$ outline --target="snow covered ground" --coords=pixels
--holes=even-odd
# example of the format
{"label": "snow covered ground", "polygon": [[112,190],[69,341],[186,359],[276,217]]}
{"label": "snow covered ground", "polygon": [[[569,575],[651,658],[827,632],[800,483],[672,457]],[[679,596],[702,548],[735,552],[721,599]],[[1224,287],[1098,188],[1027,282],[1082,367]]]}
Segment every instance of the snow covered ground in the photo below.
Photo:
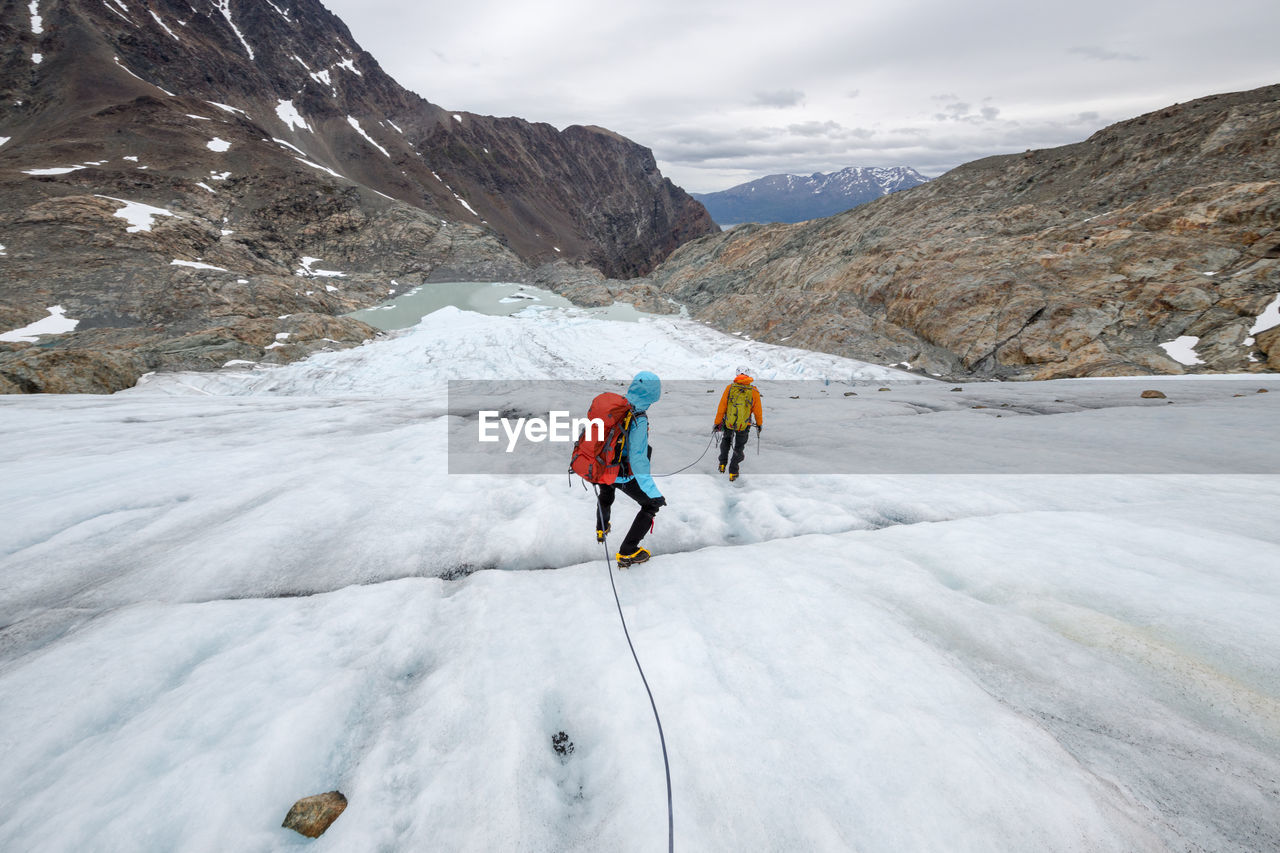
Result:
{"label": "snow covered ground", "polygon": [[[689,472],[658,481],[669,499],[649,540],[655,560],[615,576],[623,611],[662,718],[670,759],[677,849],[708,851],[1270,851],[1280,848],[1280,456],[1277,379],[952,385],[843,359],[725,337],[684,319],[619,323],[543,309],[500,319],[445,309],[390,339],[278,368],[160,376],[112,397],[0,397],[0,849],[54,851],[405,850],[652,851],[667,844],[666,788],[655,722],[622,632],[588,494],[561,475],[448,475],[449,379],[623,380],[642,367],[679,383],[651,412],[658,473],[692,461],[706,446],[715,393],[739,365],[812,394],[766,394],[766,433],[734,485],[716,473],[710,453]],[[323,837],[312,842],[278,826],[294,799],[339,788],[351,805]],[[767,460],[835,459],[852,451],[891,463],[859,473],[765,473]],[[971,469],[996,473],[929,472],[931,464],[990,442]],[[1090,474],[1055,474],[1117,435]],[[907,470],[929,447],[954,449]],[[551,742],[562,731],[574,749],[561,756]]]}

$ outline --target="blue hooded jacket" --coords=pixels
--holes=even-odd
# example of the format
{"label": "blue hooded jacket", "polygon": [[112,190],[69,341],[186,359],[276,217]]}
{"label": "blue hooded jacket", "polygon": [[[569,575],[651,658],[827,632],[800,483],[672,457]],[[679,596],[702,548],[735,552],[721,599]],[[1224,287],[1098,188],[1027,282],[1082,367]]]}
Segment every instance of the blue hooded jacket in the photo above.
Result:
{"label": "blue hooded jacket", "polygon": [[637,416],[632,418],[625,444],[624,454],[632,472],[631,476],[618,476],[617,483],[626,482],[634,479],[643,491],[652,498],[658,498],[662,496],[653,479],[649,463],[648,422],[644,414],[649,407],[658,401],[661,393],[660,377],[649,371],[640,371],[634,378],[625,396],[637,412]]}

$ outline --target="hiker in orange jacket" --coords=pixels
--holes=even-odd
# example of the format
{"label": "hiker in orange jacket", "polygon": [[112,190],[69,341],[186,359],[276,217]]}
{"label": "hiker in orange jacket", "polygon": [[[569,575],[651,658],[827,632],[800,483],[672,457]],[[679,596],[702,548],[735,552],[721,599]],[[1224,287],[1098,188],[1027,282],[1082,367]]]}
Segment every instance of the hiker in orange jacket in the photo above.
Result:
{"label": "hiker in orange jacket", "polygon": [[[744,450],[753,420],[758,433],[763,426],[761,396],[746,368],[740,368],[734,381],[727,386],[720,400],[715,417],[714,430],[722,434],[719,455],[719,472],[725,472],[727,463],[731,482],[739,477],[739,466],[745,455]],[[734,451],[731,460],[729,455],[731,446]]]}

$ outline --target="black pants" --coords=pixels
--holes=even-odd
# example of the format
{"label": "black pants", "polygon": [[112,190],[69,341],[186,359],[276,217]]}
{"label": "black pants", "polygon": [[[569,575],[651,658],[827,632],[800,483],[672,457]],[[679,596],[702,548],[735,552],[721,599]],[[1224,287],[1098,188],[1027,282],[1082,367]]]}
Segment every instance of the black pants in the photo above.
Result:
{"label": "black pants", "polygon": [[[750,425],[740,430],[732,430],[726,427],[722,431],[722,436],[719,453],[719,464],[723,466],[727,464],[729,473],[734,474],[739,473],[739,466],[745,455],[745,447],[750,431]],[[732,461],[728,460],[731,444],[733,448]]]}
{"label": "black pants", "polygon": [[620,484],[599,485],[597,529],[605,529],[610,522],[611,510],[617,491],[620,490],[639,504],[639,509],[631,526],[617,552],[627,556],[639,549],[641,541],[649,531],[654,518],[660,507],[656,500],[645,493],[634,479]]}

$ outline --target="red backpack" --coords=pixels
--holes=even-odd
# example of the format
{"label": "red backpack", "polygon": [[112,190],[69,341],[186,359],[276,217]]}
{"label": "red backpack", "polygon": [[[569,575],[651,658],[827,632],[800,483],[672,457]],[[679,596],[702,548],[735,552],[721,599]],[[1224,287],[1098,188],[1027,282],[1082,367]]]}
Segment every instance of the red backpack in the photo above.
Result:
{"label": "red backpack", "polygon": [[621,473],[622,459],[628,429],[634,409],[624,396],[611,392],[604,392],[595,397],[588,410],[588,419],[603,422],[603,437],[594,425],[589,425],[575,443],[569,470],[589,482],[600,484],[613,484]]}

